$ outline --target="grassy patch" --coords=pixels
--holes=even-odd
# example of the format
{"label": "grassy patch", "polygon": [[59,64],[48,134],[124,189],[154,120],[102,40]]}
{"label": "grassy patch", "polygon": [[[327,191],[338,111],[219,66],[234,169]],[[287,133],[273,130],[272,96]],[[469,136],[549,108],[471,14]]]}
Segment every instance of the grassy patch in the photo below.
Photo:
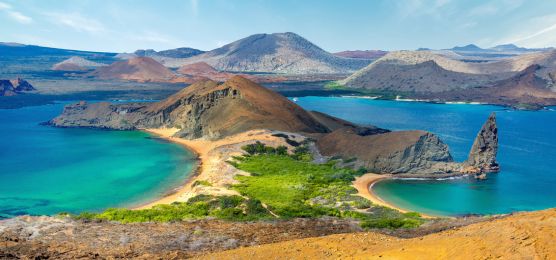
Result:
{"label": "grassy patch", "polygon": [[190,199],[187,203],[174,203],[167,205],[157,205],[150,209],[136,210],[117,208],[108,209],[101,213],[95,213],[85,212],[73,217],[77,219],[118,221],[123,223],[140,222],[164,222],[206,218],[207,217],[213,217],[226,220],[243,221],[275,218],[262,206],[261,201],[250,199],[246,199],[239,196],[223,196],[217,197],[205,195],[200,195]]}
{"label": "grassy patch", "polygon": [[[313,217],[330,216],[360,220],[362,228],[410,228],[420,226],[425,221],[416,213],[403,213],[389,208],[374,205],[366,199],[356,195],[357,191],[350,185],[354,178],[364,172],[336,166],[337,160],[332,160],[324,164],[315,164],[311,162],[311,155],[306,143],[295,148],[291,155],[284,147],[269,147],[259,142],[242,147],[248,154],[244,156],[234,157],[230,163],[239,169],[249,172],[252,176],[237,176],[236,178],[240,183],[231,187],[240,192],[243,196],[221,196],[199,195],[190,199],[184,203],[175,203],[168,205],[158,205],[150,209],[134,210],[116,208],[107,210],[101,213],[83,213],[73,217],[78,219],[118,221],[123,223],[136,222],[163,222],[212,217],[225,220],[244,221],[276,218],[270,211],[282,219],[298,217]],[[199,180],[195,185],[211,185]]]}
{"label": "grassy patch", "polygon": [[[325,164],[316,164],[304,159],[303,154],[308,154],[307,150],[300,148],[296,153],[289,155],[270,153],[253,153],[244,157],[236,157],[234,165],[239,169],[249,172],[252,176],[236,176],[240,183],[232,187],[244,196],[261,201],[273,212],[282,218],[331,216],[353,218],[361,220],[362,226],[368,228],[406,228],[418,226],[424,222],[417,213],[404,214],[392,209],[372,205],[370,201],[356,195],[357,191],[350,185],[355,177],[361,175],[362,172],[346,168],[336,167],[335,160]],[[259,147],[260,152],[266,150]]]}
{"label": "grassy patch", "polygon": [[212,185],[211,183],[205,180],[196,180],[192,185],[193,187],[198,186],[200,185],[205,186],[211,187]]}
{"label": "grassy patch", "polygon": [[332,81],[325,84],[324,88],[328,90],[341,90],[348,89],[345,86],[340,84],[336,81]]}

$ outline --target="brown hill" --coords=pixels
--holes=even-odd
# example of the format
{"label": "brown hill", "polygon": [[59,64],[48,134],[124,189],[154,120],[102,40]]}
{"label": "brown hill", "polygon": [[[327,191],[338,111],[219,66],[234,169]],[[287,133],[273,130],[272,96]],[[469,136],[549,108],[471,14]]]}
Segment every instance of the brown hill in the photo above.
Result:
{"label": "brown hill", "polygon": [[556,259],[556,248],[553,243],[556,238],[556,209],[550,209],[542,211],[515,214],[511,216],[478,223],[425,236],[407,239],[384,235],[372,232],[366,232],[351,234],[341,234],[315,238],[309,238],[271,244],[242,248],[206,255],[197,259]]}
{"label": "brown hill", "polygon": [[284,76],[268,75],[252,75],[237,73],[224,72],[216,70],[215,68],[204,62],[198,62],[196,63],[184,65],[177,70],[178,73],[180,73],[182,78],[187,79],[192,82],[195,82],[204,79],[208,79],[219,82],[223,82],[235,76],[241,76],[255,82],[261,83],[264,82],[280,82],[288,80]]}
{"label": "brown hill", "polygon": [[286,98],[268,89],[240,76],[236,76],[222,84],[209,80],[204,80],[196,83],[160,102],[148,104],[135,104],[115,105],[107,103],[87,104],[83,102],[78,104],[66,107],[62,115],[52,120],[52,124],[59,126],[76,126],[121,129],[176,127],[181,129],[176,135],[189,139],[202,138],[215,139],[253,129],[268,129],[295,132],[328,132],[327,128],[322,125],[307,112],[297,105]]}
{"label": "brown hill", "polygon": [[213,139],[253,129],[268,129],[292,132],[325,132],[329,130],[320,124],[306,111],[286,98],[243,77],[236,76],[220,85],[213,81],[204,81],[194,84],[163,101],[151,105],[144,110],[148,115],[167,115],[162,121],[163,126],[176,127],[183,129],[177,135],[190,139],[202,137],[207,137]]}
{"label": "brown hill", "polygon": [[136,57],[123,61],[119,61],[105,67],[100,67],[87,75],[90,76],[102,79],[116,79],[129,80],[143,82],[165,82],[174,80],[176,77],[173,72],[153,59],[148,57]]}
{"label": "brown hill", "polygon": [[528,67],[514,76],[510,78],[500,81],[492,85],[487,87],[468,89],[464,91],[455,91],[435,94],[435,97],[455,100],[484,102],[484,103],[517,105],[520,104],[533,104],[545,106],[550,105],[556,105],[556,92],[547,87],[549,82],[539,76],[538,72],[544,68],[535,64]]}

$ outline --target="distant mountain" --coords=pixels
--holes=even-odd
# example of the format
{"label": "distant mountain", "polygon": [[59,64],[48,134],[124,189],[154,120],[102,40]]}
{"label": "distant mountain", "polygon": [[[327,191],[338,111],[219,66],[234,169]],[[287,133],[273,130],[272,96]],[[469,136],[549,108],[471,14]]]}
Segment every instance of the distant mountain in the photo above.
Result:
{"label": "distant mountain", "polygon": [[338,82],[350,88],[360,88],[383,91],[399,94],[409,98],[428,99],[436,99],[446,101],[473,101],[507,105],[516,105],[520,103],[530,103],[540,105],[556,104],[555,93],[551,90],[556,83],[556,51],[535,52],[524,54],[496,61],[479,63],[458,61],[429,51],[407,51],[391,52],[365,68]]}
{"label": "distant mountain", "polygon": [[345,51],[334,53],[333,54],[340,57],[349,58],[364,59],[368,59],[372,60],[377,59],[387,54],[388,53],[387,51],[377,50],[357,50],[353,51]]}
{"label": "distant mountain", "polygon": [[166,60],[162,63],[170,67],[179,67],[186,64],[190,64],[200,62],[205,62],[215,68],[222,71],[255,72],[262,72],[296,74],[350,73],[369,64],[372,60],[360,59],[354,59],[339,57],[325,51],[297,34],[289,33],[258,34],[247,37],[213,50],[187,59],[171,60]]}
{"label": "distant mountain", "polygon": [[152,49],[142,50],[138,50],[134,52],[135,55],[145,57],[155,57],[157,56],[171,58],[187,58],[201,54],[205,52],[197,49],[185,47],[181,48],[179,48],[160,51],[158,52]]}
{"label": "distant mountain", "polygon": [[343,85],[354,88],[361,88],[377,90],[385,90],[395,92],[439,92],[461,88],[477,87],[487,84],[491,84],[503,78],[501,75],[492,75],[484,74],[484,66],[481,64],[467,63],[460,61],[450,59],[440,55],[435,54],[429,51],[397,51],[391,52],[377,60],[365,68],[353,74],[349,77],[338,82]]}
{"label": "distant mountain", "polygon": [[102,66],[106,66],[107,64],[100,63],[94,62],[78,56],[74,56],[70,58],[63,61],[52,66],[52,70],[65,71],[86,71],[92,68],[100,67]]}
{"label": "distant mountain", "polygon": [[16,43],[10,43],[0,42],[0,56],[39,56],[48,55],[71,56],[87,56],[108,57],[112,57],[116,55],[116,53],[104,52],[100,52],[84,51],[63,49],[57,48],[45,47],[33,45],[28,45]]}
{"label": "distant mountain", "polygon": [[129,80],[143,82],[167,82],[176,78],[175,74],[170,70],[151,58],[147,57],[138,57],[127,60],[116,62],[108,66],[98,68],[86,75],[103,79],[116,79]]}
{"label": "distant mountain", "polygon": [[490,50],[497,51],[503,51],[520,52],[525,52],[529,50],[529,49],[521,47],[519,47],[514,44],[505,44],[501,45],[498,45],[491,48],[490,49]]}
{"label": "distant mountain", "polygon": [[474,44],[467,44],[469,45],[462,46],[458,46],[454,47],[451,49],[449,50],[458,51],[477,52],[487,52],[490,50],[484,49],[483,49]]}

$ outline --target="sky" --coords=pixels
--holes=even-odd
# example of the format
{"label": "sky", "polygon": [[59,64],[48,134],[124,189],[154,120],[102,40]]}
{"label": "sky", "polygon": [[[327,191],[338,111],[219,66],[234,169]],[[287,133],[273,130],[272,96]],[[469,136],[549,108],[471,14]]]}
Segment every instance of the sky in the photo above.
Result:
{"label": "sky", "polygon": [[527,47],[541,47],[556,46],[556,1],[550,0],[459,0],[267,0],[57,0],[0,0],[0,42],[13,42],[63,48],[96,51],[131,52],[137,49],[150,49],[161,50],[182,47],[191,47],[203,50],[210,50],[250,35],[258,33],[295,32],[328,51],[380,49],[387,50],[416,49],[422,47],[441,49],[473,43],[483,47],[491,47],[499,44],[512,43]]}

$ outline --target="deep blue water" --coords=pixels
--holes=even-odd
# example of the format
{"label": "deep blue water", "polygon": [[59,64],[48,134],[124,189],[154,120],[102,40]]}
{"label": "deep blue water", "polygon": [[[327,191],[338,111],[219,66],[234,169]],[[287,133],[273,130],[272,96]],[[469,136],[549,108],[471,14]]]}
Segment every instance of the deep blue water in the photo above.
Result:
{"label": "deep blue water", "polygon": [[16,109],[0,110],[0,218],[25,214],[55,214],[61,212],[97,211],[110,207],[139,205],[160,196],[183,183],[195,164],[194,156],[181,146],[157,139],[139,131],[107,131],[87,129],[65,129],[38,125],[61,113],[63,104],[56,104]]}
{"label": "deep blue water", "polygon": [[535,210],[556,207],[556,111],[516,111],[496,106],[481,105],[437,104],[414,102],[402,102],[351,98],[329,97],[304,97],[298,99],[298,104],[307,109],[320,111],[361,124],[370,124],[394,130],[403,130],[418,129],[427,130],[439,135],[443,141],[447,143],[454,158],[459,161],[464,161],[477,133],[491,112],[496,112],[499,131],[499,149],[498,160],[501,166],[501,172],[497,174],[490,174],[487,181],[479,181],[469,178],[441,181],[407,180],[390,180],[377,183],[373,189],[381,198],[403,208],[431,214],[451,215],[504,213],[527,210]]}

